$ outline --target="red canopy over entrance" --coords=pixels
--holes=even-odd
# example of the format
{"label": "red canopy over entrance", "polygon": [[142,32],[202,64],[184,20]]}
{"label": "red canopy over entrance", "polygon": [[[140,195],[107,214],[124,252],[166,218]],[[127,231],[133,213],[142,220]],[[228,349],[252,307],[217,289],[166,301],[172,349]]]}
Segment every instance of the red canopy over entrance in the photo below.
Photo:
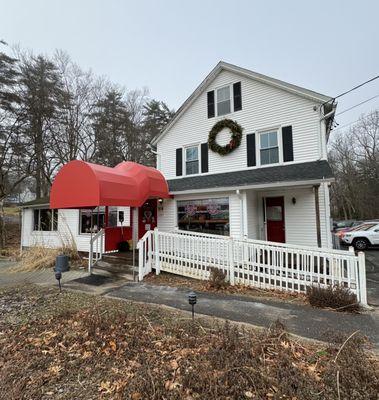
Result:
{"label": "red canopy over entrance", "polygon": [[50,208],[58,209],[67,208],[94,208],[100,206],[121,206],[140,207],[150,198],[169,198],[168,186],[164,177],[161,172],[154,168],[145,166],[132,162],[123,162],[112,168],[86,162],[82,161],[74,160],[63,166],[57,175],[52,186],[50,196]]}

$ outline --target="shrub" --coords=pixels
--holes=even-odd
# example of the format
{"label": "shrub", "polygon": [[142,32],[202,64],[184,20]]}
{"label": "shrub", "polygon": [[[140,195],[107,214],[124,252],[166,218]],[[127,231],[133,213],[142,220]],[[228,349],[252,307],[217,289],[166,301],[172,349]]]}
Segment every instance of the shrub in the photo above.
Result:
{"label": "shrub", "polygon": [[217,268],[212,268],[210,273],[209,282],[209,287],[213,289],[219,290],[227,287],[228,286],[228,282],[226,280],[227,273],[222,270]]}
{"label": "shrub", "polygon": [[337,285],[324,287],[314,285],[307,288],[307,298],[310,304],[313,306],[324,308],[331,308],[337,311],[341,311],[358,312],[360,308],[356,295],[346,288],[341,285]]}

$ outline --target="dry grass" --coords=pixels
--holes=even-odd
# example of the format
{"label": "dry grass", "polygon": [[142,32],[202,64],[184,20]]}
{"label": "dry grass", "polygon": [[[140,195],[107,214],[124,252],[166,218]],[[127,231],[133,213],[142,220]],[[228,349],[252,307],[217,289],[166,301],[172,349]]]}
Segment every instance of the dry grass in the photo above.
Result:
{"label": "dry grass", "polygon": [[216,268],[212,268],[211,270],[209,279],[208,284],[209,288],[217,290],[219,290],[227,288],[230,284],[226,281],[227,276],[226,272],[225,272],[220,269]]}
{"label": "dry grass", "polygon": [[360,312],[360,307],[356,295],[347,288],[340,285],[329,286],[325,288],[320,286],[313,285],[307,288],[307,298],[309,302],[312,306],[324,308],[330,308],[337,311]]}
{"label": "dry grass", "polygon": [[222,284],[220,288],[215,288],[211,280],[206,281],[194,279],[173,274],[164,272],[162,272],[158,275],[151,273],[143,279],[150,284],[163,285],[175,287],[181,287],[204,292],[216,292],[224,294],[230,294],[249,297],[250,298],[263,298],[304,304],[308,304],[305,295],[300,293],[294,293],[276,290],[267,290],[240,285],[231,285],[226,282],[226,285]]}
{"label": "dry grass", "polygon": [[9,216],[19,216],[20,214],[20,208],[16,206],[8,206],[3,208],[4,215]]}
{"label": "dry grass", "polygon": [[377,361],[366,352],[364,340],[356,334],[349,337],[336,337],[333,342],[325,346],[300,343],[290,338],[280,323],[262,332],[238,328],[230,325],[214,326],[202,320],[193,323],[181,313],[165,311],[155,307],[73,293],[58,295],[56,291],[34,287],[29,289],[9,290],[0,293],[0,308],[6,311],[6,317],[0,320],[0,399],[157,399],[213,400],[220,399],[363,400],[377,400],[379,378]]}
{"label": "dry grass", "polygon": [[21,256],[19,257],[18,262],[12,269],[15,272],[28,272],[46,269],[55,267],[56,256],[60,254],[64,254],[69,256],[70,262],[70,266],[74,268],[83,265],[83,260],[79,255],[76,247],[63,246],[59,248],[49,248],[41,246],[34,246],[22,252]]}

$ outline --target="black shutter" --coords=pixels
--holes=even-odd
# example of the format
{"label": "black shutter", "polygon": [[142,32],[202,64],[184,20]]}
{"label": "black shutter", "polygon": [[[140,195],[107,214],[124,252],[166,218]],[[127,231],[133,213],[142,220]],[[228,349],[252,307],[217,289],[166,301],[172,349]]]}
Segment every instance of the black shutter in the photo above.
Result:
{"label": "black shutter", "polygon": [[287,126],[282,128],[282,132],[283,152],[283,161],[286,162],[292,161],[294,160],[293,149],[293,147],[292,126]]}
{"label": "black shutter", "polygon": [[207,104],[208,114],[208,118],[211,118],[215,116],[215,95],[214,91],[211,91],[207,93]]}
{"label": "black shutter", "polygon": [[256,149],[255,138],[255,134],[249,134],[245,137],[247,137],[247,166],[255,166],[256,164]]}
{"label": "black shutter", "polygon": [[209,169],[208,164],[208,143],[202,143],[201,146],[201,172],[203,173],[207,173]]}
{"label": "black shutter", "polygon": [[182,148],[178,148],[177,150],[176,148],[176,176],[182,176],[182,166],[183,161],[182,156]]}
{"label": "black shutter", "polygon": [[237,111],[242,110],[242,103],[241,86],[241,82],[238,82],[233,84],[233,91],[234,107],[234,111]]}

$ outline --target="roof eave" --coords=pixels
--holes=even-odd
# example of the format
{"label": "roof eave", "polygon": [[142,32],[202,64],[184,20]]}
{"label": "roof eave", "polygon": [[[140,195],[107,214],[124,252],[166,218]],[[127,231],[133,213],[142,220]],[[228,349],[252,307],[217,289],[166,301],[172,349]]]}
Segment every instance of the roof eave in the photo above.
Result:
{"label": "roof eave", "polygon": [[251,190],[273,189],[294,187],[305,186],[303,187],[316,185],[322,183],[331,183],[335,181],[335,177],[331,177],[325,178],[306,180],[292,181],[281,181],[262,184],[255,184],[239,185],[231,187],[211,187],[198,189],[177,191],[169,191],[172,196],[178,195],[193,194],[194,192],[198,193],[217,192],[226,192],[240,190]]}

